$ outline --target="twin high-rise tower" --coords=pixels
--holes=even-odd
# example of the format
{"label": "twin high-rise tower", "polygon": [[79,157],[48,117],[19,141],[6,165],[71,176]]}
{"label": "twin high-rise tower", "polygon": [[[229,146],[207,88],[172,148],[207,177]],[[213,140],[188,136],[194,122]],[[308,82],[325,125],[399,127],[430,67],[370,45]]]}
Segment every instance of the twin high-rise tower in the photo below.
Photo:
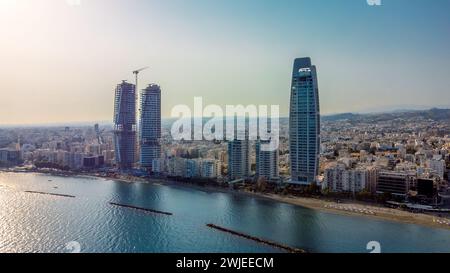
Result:
{"label": "twin high-rise tower", "polygon": [[121,169],[130,169],[136,166],[138,160],[141,168],[151,171],[153,160],[160,158],[161,150],[160,144],[161,132],[161,91],[159,85],[151,84],[145,89],[141,91],[139,106],[140,112],[139,133],[137,129],[136,108],[136,101],[137,97],[135,85],[123,81],[122,83],[117,86],[115,94],[114,119],[114,137],[116,164]]}
{"label": "twin high-rise tower", "polygon": [[159,159],[161,154],[161,147],[160,143],[161,135],[161,90],[159,86],[155,84],[151,84],[146,89],[142,90],[141,96],[140,107],[141,111],[139,131],[140,143],[140,167],[150,171],[152,170],[152,164],[155,159]]}
{"label": "twin high-rise tower", "polygon": [[316,69],[311,63],[311,58],[299,58],[294,61],[294,66],[292,80],[290,107],[289,135],[290,151],[291,183],[295,184],[308,185],[314,183],[319,172],[320,130],[320,113],[318,83]]}
{"label": "twin high-rise tower", "polygon": [[114,140],[116,164],[121,169],[129,169],[135,166],[136,158],[136,138],[137,134],[136,119],[136,90],[135,85],[123,81],[122,83],[117,85],[115,92],[114,113]]}

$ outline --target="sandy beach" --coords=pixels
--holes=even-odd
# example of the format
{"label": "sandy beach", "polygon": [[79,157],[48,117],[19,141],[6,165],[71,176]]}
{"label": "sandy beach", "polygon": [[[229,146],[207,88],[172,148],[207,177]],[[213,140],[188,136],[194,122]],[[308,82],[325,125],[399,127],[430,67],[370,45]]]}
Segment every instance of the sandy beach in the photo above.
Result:
{"label": "sandy beach", "polygon": [[272,199],[273,200],[290,204],[327,212],[336,214],[353,216],[368,217],[375,219],[385,220],[405,223],[421,225],[436,228],[450,229],[450,218],[441,218],[431,215],[420,213],[413,213],[406,211],[368,204],[364,204],[353,202],[346,202],[337,204],[337,203],[319,199],[311,198],[282,196],[273,194],[269,194],[253,193],[254,195]]}

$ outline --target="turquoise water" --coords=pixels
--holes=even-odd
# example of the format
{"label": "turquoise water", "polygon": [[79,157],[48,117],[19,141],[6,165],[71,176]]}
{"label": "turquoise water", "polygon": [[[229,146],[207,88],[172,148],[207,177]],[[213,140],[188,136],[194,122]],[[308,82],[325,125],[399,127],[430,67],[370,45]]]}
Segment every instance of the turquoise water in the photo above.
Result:
{"label": "turquoise water", "polygon": [[[277,249],[209,229],[204,225],[211,223],[313,252],[367,252],[366,247],[369,241],[379,241],[383,252],[450,252],[450,231],[419,226],[378,220],[362,217],[352,217],[332,214],[240,194],[204,191],[180,186],[168,186],[137,183],[131,184],[102,179],[53,177],[39,174],[0,173],[0,252],[67,252],[66,244],[75,240],[80,244],[82,252],[256,252],[282,252]],[[171,216],[153,214],[112,206],[108,202],[121,203],[175,213]],[[27,193],[23,191],[38,191],[74,195],[76,199]]]}

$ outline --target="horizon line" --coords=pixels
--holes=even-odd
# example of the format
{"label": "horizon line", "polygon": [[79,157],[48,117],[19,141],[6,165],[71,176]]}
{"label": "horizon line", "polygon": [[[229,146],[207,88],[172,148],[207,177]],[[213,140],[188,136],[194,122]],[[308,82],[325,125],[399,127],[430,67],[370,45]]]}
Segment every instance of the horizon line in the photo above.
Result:
{"label": "horizon line", "polygon": [[[114,125],[113,121],[101,120],[93,120],[89,121],[71,121],[66,123],[60,122],[36,123],[24,123],[0,124],[0,128],[14,128],[20,127],[24,128],[39,127],[59,127],[82,126],[86,126],[90,124],[95,125],[95,124],[104,125]],[[429,111],[434,109],[443,110],[450,110],[450,106],[446,107],[432,107],[421,109],[403,109],[399,108],[391,110],[382,111],[364,112],[345,112],[325,114],[319,115],[322,117],[329,117],[339,115],[347,114],[360,115],[383,114],[387,114],[411,112]],[[176,120],[181,118],[171,117],[162,117],[162,120]],[[190,119],[201,118],[214,118],[212,117],[202,117],[194,116]],[[232,118],[229,116],[219,116],[216,118]],[[289,118],[289,116],[280,116],[279,119],[284,119]],[[263,117],[270,118],[269,116],[265,116]],[[256,118],[254,117],[246,117],[249,118]],[[242,117],[241,115],[237,117]]]}

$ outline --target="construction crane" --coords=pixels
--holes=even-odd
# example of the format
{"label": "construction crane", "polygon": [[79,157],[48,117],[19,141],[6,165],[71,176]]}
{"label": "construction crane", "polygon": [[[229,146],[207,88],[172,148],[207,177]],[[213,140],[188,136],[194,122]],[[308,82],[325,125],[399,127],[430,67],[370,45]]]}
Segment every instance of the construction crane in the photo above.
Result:
{"label": "construction crane", "polygon": [[139,106],[140,100],[140,93],[138,87],[138,77],[139,73],[145,70],[149,69],[149,67],[144,67],[137,70],[133,71],[134,76],[135,74],[135,79],[136,97],[136,102],[137,110],[138,110],[136,114],[139,121],[140,110],[141,110]]}
{"label": "construction crane", "polygon": [[136,115],[136,121],[137,137],[136,154],[136,161],[140,156],[140,144],[141,140],[139,134],[140,132],[139,123],[141,116],[140,101],[141,97],[140,96],[141,93],[138,88],[138,77],[139,73],[145,70],[149,69],[149,67],[143,67],[132,72],[135,76],[136,104],[136,110],[137,108]]}
{"label": "construction crane", "polygon": [[138,83],[138,79],[139,73],[150,68],[150,67],[147,66],[140,69],[133,71],[133,73],[136,77],[136,83],[135,81],[136,87],[135,85],[136,91],[136,106],[138,110],[137,115],[136,117],[138,118],[139,113],[141,110],[139,106],[139,104],[141,96],[140,97],[141,92],[139,92]]}
{"label": "construction crane", "polygon": [[140,72],[145,70],[148,69],[149,69],[149,67],[146,67],[133,71],[133,73],[135,76],[136,91],[137,89],[138,91],[137,87],[138,89],[138,76]]}

